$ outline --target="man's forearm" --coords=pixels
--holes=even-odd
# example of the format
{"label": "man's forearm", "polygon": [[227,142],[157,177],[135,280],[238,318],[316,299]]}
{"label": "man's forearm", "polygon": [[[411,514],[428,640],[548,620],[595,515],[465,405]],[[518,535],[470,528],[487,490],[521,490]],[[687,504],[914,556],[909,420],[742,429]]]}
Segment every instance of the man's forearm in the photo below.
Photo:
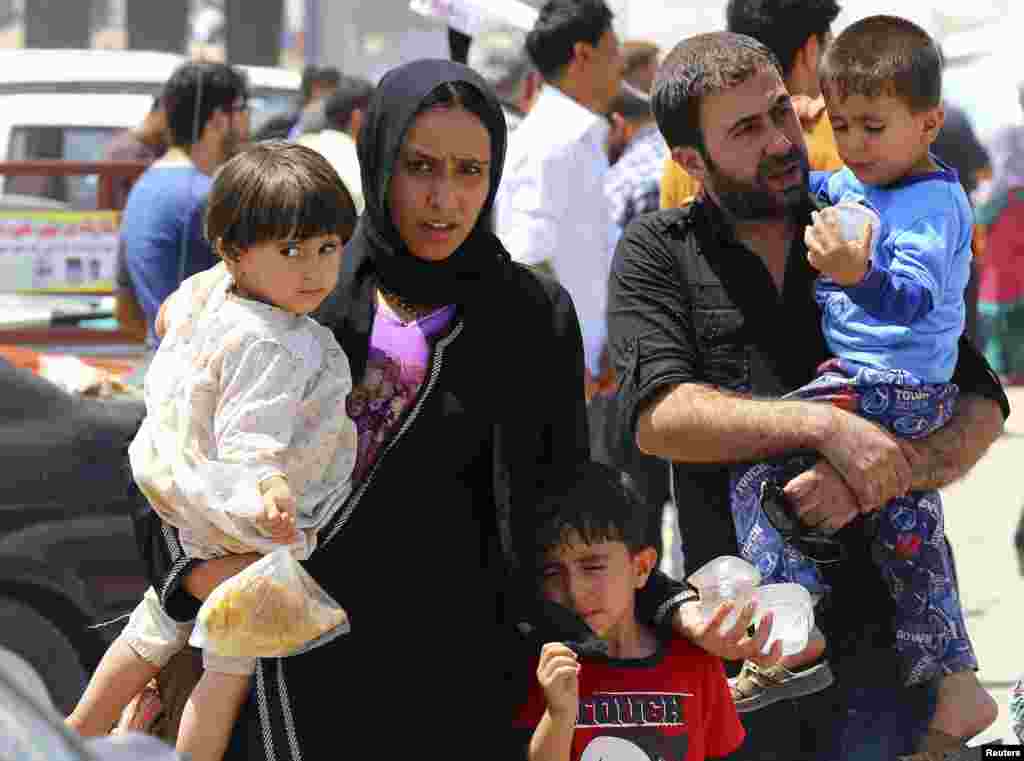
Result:
{"label": "man's forearm", "polygon": [[755,400],[702,385],[688,383],[679,385],[652,401],[639,415],[637,426],[637,443],[642,452],[673,461],[693,463],[722,463],[754,461],[801,449],[818,449],[831,431],[833,408],[829,405],[798,401]]}
{"label": "man's forearm", "polygon": [[978,395],[967,395],[960,398],[953,416],[947,425],[923,439],[910,443],[912,476],[912,489],[917,490],[931,490],[941,488],[964,476],[980,459],[1003,430],[1004,420],[999,406],[996,402]]}

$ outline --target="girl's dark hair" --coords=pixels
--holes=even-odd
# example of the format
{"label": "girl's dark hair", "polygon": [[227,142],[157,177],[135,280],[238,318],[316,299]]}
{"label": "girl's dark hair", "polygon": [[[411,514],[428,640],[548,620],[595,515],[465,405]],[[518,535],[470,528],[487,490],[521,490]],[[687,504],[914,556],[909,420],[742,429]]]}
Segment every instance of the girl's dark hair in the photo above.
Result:
{"label": "girl's dark hair", "polygon": [[627,474],[597,462],[585,462],[566,472],[559,473],[542,487],[534,517],[534,560],[538,565],[549,550],[564,545],[574,532],[587,544],[609,541],[623,542],[632,554],[652,546],[650,526],[653,512],[638,493],[632,480]]}
{"label": "girl's dark hair", "polygon": [[351,196],[335,170],[319,153],[303,146],[281,141],[269,141],[252,146],[225,163],[217,173],[207,200],[205,234],[215,249],[236,260],[244,248],[269,241],[286,240],[301,240],[321,235],[336,234],[345,242],[353,235],[357,214]]}

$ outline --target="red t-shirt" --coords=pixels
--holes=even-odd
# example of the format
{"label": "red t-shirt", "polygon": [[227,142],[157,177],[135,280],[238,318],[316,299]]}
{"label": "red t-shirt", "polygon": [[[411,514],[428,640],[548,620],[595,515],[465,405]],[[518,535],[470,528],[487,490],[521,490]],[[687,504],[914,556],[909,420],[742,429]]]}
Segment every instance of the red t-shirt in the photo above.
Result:
{"label": "red t-shirt", "polygon": [[[571,761],[698,761],[725,756],[737,749],[746,736],[732,700],[721,661],[685,640],[673,639],[650,658],[632,660],[604,659],[584,659],[580,673],[580,706],[571,755]],[[516,727],[533,732],[546,710],[545,695],[535,678],[527,700],[516,717]],[[534,659],[531,669],[535,674],[538,661]]]}

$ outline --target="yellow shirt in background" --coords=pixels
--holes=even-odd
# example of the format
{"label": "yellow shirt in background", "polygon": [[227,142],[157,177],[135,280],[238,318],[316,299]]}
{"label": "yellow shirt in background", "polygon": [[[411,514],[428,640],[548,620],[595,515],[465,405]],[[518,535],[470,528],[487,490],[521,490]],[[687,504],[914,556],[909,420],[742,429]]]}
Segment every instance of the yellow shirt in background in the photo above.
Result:
{"label": "yellow shirt in background", "polygon": [[[834,134],[822,98],[798,106],[798,114],[800,115],[811,169],[818,171],[829,171],[841,168],[843,164],[835,144]],[[681,206],[690,200],[699,190],[699,183],[687,174],[673,159],[669,158],[666,162],[660,188],[660,208],[673,208]]]}

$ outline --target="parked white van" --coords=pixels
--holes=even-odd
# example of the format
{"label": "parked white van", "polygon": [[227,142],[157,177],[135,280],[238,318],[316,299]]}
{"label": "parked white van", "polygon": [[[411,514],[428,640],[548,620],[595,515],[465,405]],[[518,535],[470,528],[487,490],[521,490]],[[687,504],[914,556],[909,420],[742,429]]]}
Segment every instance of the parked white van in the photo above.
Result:
{"label": "parked white van", "polygon": [[[187,59],[183,56],[169,53],[137,51],[27,49],[23,50],[0,50],[0,160],[59,159],[89,161],[102,159],[105,144],[117,131],[139,125],[171,73]],[[293,109],[300,90],[300,73],[282,68],[242,66],[250,81],[251,129],[256,130],[268,116]],[[0,192],[43,196],[74,209],[95,208],[97,177],[55,178],[62,181],[40,182],[46,178],[16,180],[0,177]]]}

